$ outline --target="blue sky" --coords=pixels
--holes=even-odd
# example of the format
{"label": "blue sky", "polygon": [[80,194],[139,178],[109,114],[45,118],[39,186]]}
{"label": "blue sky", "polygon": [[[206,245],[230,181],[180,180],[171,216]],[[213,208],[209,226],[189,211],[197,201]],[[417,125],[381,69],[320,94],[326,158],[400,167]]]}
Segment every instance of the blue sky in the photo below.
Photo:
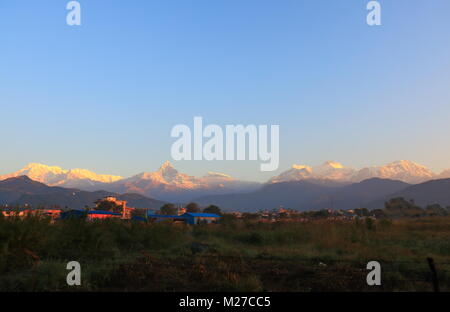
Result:
{"label": "blue sky", "polygon": [[[424,164],[437,171],[450,167],[450,151],[448,135],[450,131],[450,0],[382,0],[382,27],[369,27],[366,23],[366,0],[341,1],[325,0],[187,0],[136,0],[128,1],[82,0],[82,27],[66,26],[66,0],[0,0],[0,101],[2,128],[1,136],[0,173],[15,171],[31,161],[71,168],[86,168],[98,172],[127,176],[141,172],[156,170],[163,161],[170,160],[171,128],[177,124],[192,124],[193,116],[202,116],[206,124],[279,124],[281,129],[280,172],[295,163],[317,165],[327,160],[334,160],[353,167],[382,164],[399,159],[408,159]],[[264,180],[278,172],[260,173],[259,162],[206,162],[182,161],[175,164],[178,169],[198,176],[208,171],[221,171],[243,179]]]}

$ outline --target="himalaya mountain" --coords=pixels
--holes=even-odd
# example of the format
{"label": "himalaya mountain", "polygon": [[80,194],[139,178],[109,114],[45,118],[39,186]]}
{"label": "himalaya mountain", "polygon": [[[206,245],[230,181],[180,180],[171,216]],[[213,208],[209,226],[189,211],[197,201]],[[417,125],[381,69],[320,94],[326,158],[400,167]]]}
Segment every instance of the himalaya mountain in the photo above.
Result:
{"label": "himalaya mountain", "polygon": [[387,196],[382,197],[377,200],[370,203],[367,207],[368,209],[378,208],[384,204],[384,202],[392,198],[402,197],[403,199],[414,201],[415,204],[419,206],[424,207],[435,204],[439,204],[443,207],[450,207],[450,179],[439,179],[437,180],[433,180],[418,184],[408,186],[407,188],[398,191]]}
{"label": "himalaya mountain", "polygon": [[74,169],[66,170],[56,166],[51,166],[35,163],[30,163],[22,169],[13,173],[0,176],[0,180],[4,180],[10,178],[23,176],[27,176],[31,179],[45,184],[49,186],[59,186],[63,187],[84,189],[94,187],[106,183],[111,183],[123,179],[123,178],[119,176],[98,174],[85,169]]}
{"label": "himalaya mountain", "polygon": [[321,180],[328,181],[347,182],[351,181],[351,178],[355,172],[355,170],[350,168],[344,168],[340,163],[328,161],[322,165],[314,168],[309,166],[304,165],[300,165],[294,164],[291,169],[282,173],[278,176],[271,178],[268,182],[272,184],[275,183],[296,181],[309,180],[315,180],[319,181]]}
{"label": "himalaya mountain", "polygon": [[[203,206],[214,204],[219,206],[225,211],[254,211],[272,209],[282,206],[293,209],[302,210],[337,209],[349,209],[361,207],[372,208],[382,208],[386,200],[396,197],[403,197],[408,200],[413,200],[422,207],[431,204],[440,204],[445,207],[450,205],[450,179],[435,180],[415,185],[410,185],[400,181],[375,178],[343,186],[333,186],[321,185],[306,181],[284,182],[266,185],[259,190],[247,193],[208,196],[195,200]],[[22,206],[27,204],[36,207],[43,206],[48,207],[59,206],[63,208],[80,209],[86,206],[92,206],[97,199],[107,196],[114,196],[121,200],[126,200],[131,207],[157,209],[165,203],[163,202],[137,194],[119,194],[111,192],[101,191],[90,192],[58,187],[51,187],[39,182],[34,181],[25,176],[21,176],[0,181],[0,204],[13,206],[18,205]]]}
{"label": "himalaya mountain", "polygon": [[[158,171],[151,173],[143,173],[130,178],[108,183],[97,182],[97,186],[108,186],[110,190],[89,191],[48,185],[32,180],[26,176],[13,177],[0,181],[0,204],[18,205],[47,206],[58,205],[62,207],[82,208],[86,205],[90,206],[96,200],[105,196],[114,196],[127,201],[131,207],[158,209],[164,202],[143,196],[142,193],[149,193],[167,197],[169,202],[176,202],[178,198],[188,198],[192,200],[199,194],[195,201],[204,206],[214,203],[224,210],[239,211],[252,211],[272,209],[282,206],[293,209],[302,210],[333,209],[349,209],[361,207],[372,208],[382,208],[386,200],[396,197],[403,197],[408,200],[413,200],[421,206],[438,203],[444,206],[450,205],[450,179],[435,179],[422,183],[413,185],[400,181],[388,179],[372,178],[353,183],[348,176],[350,171],[335,163],[319,170],[310,169],[311,175],[294,181],[271,183],[260,185],[237,181],[226,175],[211,173],[199,179],[179,172],[166,162]],[[387,172],[398,177],[405,177],[417,179],[418,175],[414,176],[398,170],[380,170],[368,171],[383,174]],[[322,179],[320,173],[335,179]],[[41,173],[38,177],[43,178],[50,175]],[[305,168],[294,168],[302,173]],[[293,178],[286,174],[282,178]],[[233,188],[242,192],[232,192]],[[34,175],[38,171],[30,170]]]}
{"label": "himalaya mountain", "polygon": [[202,177],[196,177],[181,173],[173,167],[170,162],[166,162],[156,172],[145,172],[104,186],[105,189],[116,192],[125,193],[133,192],[169,201],[188,201],[200,196],[215,194],[223,194],[235,192],[248,192],[258,189],[262,184],[254,182],[239,181],[226,174],[211,172]]}
{"label": "himalaya mountain", "polygon": [[85,206],[92,207],[95,201],[106,196],[113,196],[121,200],[126,200],[129,206],[137,208],[142,208],[159,209],[164,203],[164,202],[143,196],[139,194],[119,194],[111,192],[101,191],[89,192],[76,189],[71,189],[59,187],[52,187],[42,183],[32,180],[26,176],[19,176],[6,179],[0,182],[0,205],[19,206],[29,205],[33,207],[38,207],[42,206],[48,208],[58,206],[62,208],[77,209],[83,209]]}
{"label": "himalaya mountain", "polygon": [[336,181],[344,183],[354,183],[363,181],[372,178],[389,179],[402,181],[406,183],[415,184],[435,179],[450,178],[450,169],[438,175],[434,173],[424,166],[410,161],[401,160],[382,166],[372,167],[368,167],[358,170],[350,168],[346,168],[340,163],[329,161],[320,166],[314,168],[302,165],[293,165],[291,169],[282,173],[278,176],[272,178],[268,183],[274,183],[295,181],[308,180],[317,180]]}
{"label": "himalaya mountain", "polygon": [[418,184],[412,185],[400,181],[376,178],[372,178],[364,181],[341,186],[320,185],[310,181],[306,180],[268,184],[261,189],[254,192],[243,194],[231,194],[202,197],[194,200],[203,206],[214,204],[225,210],[238,211],[254,211],[275,209],[281,207],[303,211],[327,209],[346,209],[365,208],[372,209],[383,208],[386,201],[393,198],[402,197],[407,200],[413,201],[418,205],[424,208],[428,205],[439,204],[443,207],[450,207],[450,179],[433,180]]}
{"label": "himalaya mountain", "polygon": [[445,206],[450,205],[450,179],[444,179],[450,176],[450,169],[438,175],[421,165],[408,161],[397,161],[384,166],[364,168],[359,170],[352,169],[335,162],[327,162],[318,167],[312,167],[301,165],[295,165],[289,170],[272,179],[260,190],[244,194],[231,194],[200,197],[194,201],[204,206],[213,204],[228,210],[254,211],[272,209],[281,206],[298,210],[338,209],[352,209],[361,207],[372,208],[383,208],[385,201],[395,197],[403,197],[409,200],[411,199],[424,206],[437,203]]}
{"label": "himalaya mountain", "polygon": [[12,177],[27,176],[31,179],[45,184],[51,186],[57,186],[69,188],[75,188],[86,191],[94,191],[103,190],[118,193],[135,193],[154,198],[175,202],[180,202],[187,201],[200,196],[215,194],[222,194],[234,192],[245,192],[252,191],[260,187],[261,183],[253,182],[239,181],[226,174],[211,172],[202,177],[195,177],[180,172],[174,168],[170,162],[166,162],[156,172],[144,172],[128,178],[112,175],[103,175],[97,174],[88,170],[80,169],[65,170],[59,167],[54,167],[33,163],[14,173],[0,176],[0,181]]}
{"label": "himalaya mountain", "polygon": [[190,201],[196,198],[213,195],[245,193],[256,191],[267,185],[285,182],[307,181],[313,184],[333,187],[344,186],[374,178],[396,180],[411,184],[415,184],[436,179],[450,178],[450,170],[446,170],[440,174],[436,174],[424,166],[408,161],[403,160],[391,163],[384,166],[368,167],[360,169],[346,168],[342,164],[330,161],[316,167],[301,165],[293,165],[291,169],[271,179],[265,184],[237,180],[226,174],[210,172],[202,177],[190,176],[175,169],[170,162],[165,162],[156,172],[145,172],[126,178],[114,175],[99,174],[83,169],[76,169],[66,170],[59,167],[54,167],[33,163],[14,173],[0,176],[0,180],[26,175],[33,180],[52,186],[57,186],[69,188],[74,188],[86,191],[95,191],[102,190],[117,193],[134,193],[171,202],[183,202]]}
{"label": "himalaya mountain", "polygon": [[202,197],[194,200],[203,206],[207,206],[211,204],[219,206],[224,210],[252,211],[267,210],[275,209],[282,206],[282,207],[301,211],[327,209],[353,209],[367,206],[375,201],[383,207],[384,201],[379,200],[390,196],[389,195],[403,190],[410,186],[409,184],[399,181],[385,179],[373,178],[360,182],[347,185],[336,185],[318,184],[313,181],[305,180],[267,184],[261,189],[254,192],[242,194],[232,194],[209,196]]}
{"label": "himalaya mountain", "polygon": [[450,169],[446,169],[448,170],[445,170],[437,176],[437,179],[446,179],[450,178]]}

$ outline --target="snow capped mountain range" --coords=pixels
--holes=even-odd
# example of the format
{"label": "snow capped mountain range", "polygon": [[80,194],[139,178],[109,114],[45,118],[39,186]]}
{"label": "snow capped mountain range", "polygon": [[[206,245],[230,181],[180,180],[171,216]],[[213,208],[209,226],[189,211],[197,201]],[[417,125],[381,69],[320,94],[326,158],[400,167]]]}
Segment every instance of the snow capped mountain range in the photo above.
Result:
{"label": "snow capped mountain range", "polygon": [[191,176],[180,172],[174,168],[170,162],[166,162],[156,172],[145,172],[104,186],[104,189],[120,193],[136,193],[164,200],[189,200],[196,197],[211,194],[222,194],[234,192],[245,192],[254,190],[260,186],[261,183],[241,181],[235,179],[228,175],[222,173],[210,172],[202,177]]}
{"label": "snow capped mountain range", "polygon": [[225,174],[210,172],[206,175],[202,177],[196,177],[181,173],[173,167],[173,166],[168,160],[156,172],[147,172],[141,173],[126,179],[121,180],[113,184],[126,186],[128,188],[139,188],[140,192],[156,187],[168,189],[183,189],[190,190],[195,189],[210,188],[224,186],[228,184],[236,182],[231,176]]}
{"label": "snow capped mountain range", "polygon": [[27,176],[31,179],[52,186],[57,186],[71,188],[75,188],[86,191],[94,191],[103,190],[111,192],[124,193],[135,193],[165,200],[187,200],[194,197],[212,194],[221,194],[233,192],[243,192],[255,190],[261,183],[253,182],[239,181],[226,174],[214,172],[208,172],[205,176],[201,177],[190,176],[175,169],[170,162],[165,162],[156,172],[144,172],[128,178],[111,175],[102,175],[83,169],[76,169],[66,170],[59,167],[42,165],[43,164],[32,163],[20,170],[11,174],[0,176],[0,180],[4,180],[12,177]]}
{"label": "snow capped mountain range", "polygon": [[320,166],[314,168],[302,165],[293,165],[291,169],[282,173],[278,176],[272,178],[268,183],[275,183],[313,179],[320,180],[327,180],[354,183],[373,178],[377,178],[397,180],[412,184],[416,184],[430,180],[450,177],[450,169],[438,175],[434,173],[423,165],[417,164],[411,161],[402,160],[388,164],[384,166],[368,167],[357,170],[350,168],[346,168],[340,163],[328,161]]}
{"label": "snow capped mountain range", "polygon": [[76,187],[86,185],[92,186],[103,183],[111,183],[123,179],[122,177],[118,176],[97,174],[91,171],[84,169],[75,169],[65,170],[59,167],[46,165],[35,163],[30,163],[22,169],[13,173],[4,175],[0,175],[0,180],[4,180],[8,178],[23,176],[27,176],[31,179],[51,186]]}
{"label": "snow capped mountain range", "polygon": [[[31,179],[52,186],[58,186],[90,191],[102,190],[120,193],[136,193],[164,200],[188,200],[200,196],[211,194],[242,193],[255,190],[260,187],[262,183],[241,181],[223,173],[211,172],[202,177],[191,176],[176,170],[170,162],[165,162],[157,171],[141,173],[128,178],[112,175],[99,174],[83,169],[74,169],[66,170],[58,167],[32,163],[17,172],[0,176],[0,180],[21,176],[27,176]],[[319,181],[323,183],[354,183],[373,178],[377,178],[397,180],[412,184],[420,183],[428,180],[450,178],[450,169],[438,174],[434,173],[426,167],[410,161],[400,160],[383,166],[369,167],[359,169],[347,168],[337,162],[328,161],[321,165],[316,167],[294,164],[292,168],[269,180],[268,184],[283,182],[310,180]]]}
{"label": "snow capped mountain range", "polygon": [[437,178],[437,175],[430,170],[424,166],[410,161],[401,160],[396,162],[391,163],[385,166],[373,167],[365,168],[358,171],[352,178],[352,180],[357,182],[365,180],[369,178],[375,177],[396,180],[398,180],[412,184],[420,183]]}

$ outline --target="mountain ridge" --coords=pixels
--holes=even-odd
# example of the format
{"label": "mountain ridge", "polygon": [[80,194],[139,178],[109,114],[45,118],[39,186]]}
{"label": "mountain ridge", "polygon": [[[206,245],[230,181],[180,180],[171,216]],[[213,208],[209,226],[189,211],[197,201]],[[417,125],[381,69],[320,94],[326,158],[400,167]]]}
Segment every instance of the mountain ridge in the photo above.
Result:
{"label": "mountain ridge", "polygon": [[98,174],[85,169],[71,169],[67,170],[56,166],[49,166],[36,163],[30,163],[22,169],[13,173],[0,176],[0,180],[25,175],[36,181],[52,186],[58,186],[68,188],[74,188],[89,192],[101,190],[117,193],[135,193],[168,201],[181,202],[190,201],[198,197],[237,193],[246,193],[258,190],[268,184],[298,181],[309,181],[316,184],[335,186],[341,186],[361,182],[368,179],[375,178],[398,180],[410,184],[416,184],[435,179],[450,178],[450,169],[446,170],[439,174],[434,173],[424,166],[407,160],[400,160],[381,166],[366,167],[361,169],[348,168],[336,161],[328,161],[318,166],[313,167],[305,165],[295,164],[289,169],[270,179],[265,183],[238,180],[226,174],[217,172],[210,172],[200,177],[193,176],[177,171],[170,161],[165,162],[156,171],[140,173],[127,178],[115,175]]}
{"label": "mountain ridge", "polygon": [[52,186],[70,186],[76,183],[74,181],[89,181],[92,185],[96,183],[111,183],[123,179],[123,177],[114,175],[98,174],[86,169],[75,168],[67,170],[57,166],[52,166],[36,163],[30,163],[23,168],[10,174],[0,175],[0,180],[3,180],[14,177],[27,176],[33,180]]}
{"label": "mountain ridge", "polygon": [[[319,181],[306,180],[266,184],[261,188],[252,192],[212,195],[200,197],[194,200],[204,207],[213,204],[218,206],[225,211],[238,211],[253,212],[261,210],[269,210],[281,207],[303,211],[328,209],[383,208],[385,202],[390,199],[400,197],[413,201],[420,206],[425,207],[432,204],[440,204],[444,206],[450,206],[450,179],[440,179],[412,185],[401,181],[386,179],[372,178],[363,181],[346,185],[340,184],[324,184]],[[93,192],[84,191],[59,187],[52,187],[33,180],[26,176],[21,176],[0,181],[0,204],[14,206],[21,206],[30,205],[34,207],[44,206],[49,207],[57,206],[72,209],[80,209],[93,204],[96,200],[106,196],[113,196],[119,199],[128,201],[129,206],[139,208],[159,209],[165,202],[134,193],[121,194],[102,190]]]}
{"label": "mountain ridge", "polygon": [[26,176],[19,176],[0,181],[0,204],[11,206],[23,206],[28,205],[34,207],[38,207],[43,206],[47,208],[57,206],[70,209],[81,209],[87,206],[92,206],[95,201],[107,196],[112,196],[122,200],[126,200],[130,207],[139,208],[159,209],[165,202],[150,198],[137,194],[120,194],[101,190],[92,192],[54,186],[49,186],[40,182],[33,180]]}
{"label": "mountain ridge", "polygon": [[377,166],[367,167],[360,169],[346,168],[340,163],[328,161],[317,167],[312,167],[304,165],[294,165],[288,170],[281,173],[281,174],[270,179],[268,183],[274,183],[314,179],[332,180],[344,182],[360,182],[372,178],[392,179],[402,181],[406,183],[415,184],[439,178],[446,176],[450,177],[450,170],[445,170],[440,174],[436,174],[426,167],[411,161],[405,160],[399,160],[383,166]]}
{"label": "mountain ridge", "polygon": [[254,211],[273,209],[282,206],[286,208],[302,211],[310,210],[333,209],[350,209],[359,208],[389,194],[399,191],[406,188],[411,185],[404,182],[386,179],[373,178],[364,181],[347,185],[333,185],[319,184],[306,180],[275,183],[266,185],[261,189],[251,193],[208,196],[196,199],[196,202],[204,206],[214,204],[226,210]]}

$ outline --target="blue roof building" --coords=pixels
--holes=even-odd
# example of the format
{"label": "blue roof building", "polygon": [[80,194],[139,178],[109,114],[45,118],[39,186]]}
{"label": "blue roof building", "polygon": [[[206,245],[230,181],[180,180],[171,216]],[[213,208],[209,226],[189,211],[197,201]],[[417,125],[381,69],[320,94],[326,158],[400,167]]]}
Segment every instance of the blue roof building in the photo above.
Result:
{"label": "blue roof building", "polygon": [[132,222],[133,221],[146,222],[147,220],[146,218],[139,216],[135,216],[131,217]]}
{"label": "blue roof building", "polygon": [[187,224],[194,225],[204,223],[209,224],[217,222],[220,218],[220,216],[215,214],[205,213],[186,213],[182,215],[167,215],[151,214],[147,214],[148,219],[152,219],[157,222],[169,220],[174,222],[178,221],[182,221]]}
{"label": "blue roof building", "polygon": [[82,218],[87,216],[87,211],[81,210],[68,210],[70,211],[65,211],[60,214],[60,219],[65,220],[65,219],[78,218]]}
{"label": "blue roof building", "polygon": [[69,210],[71,211],[62,212],[60,216],[61,219],[80,218],[86,217],[90,220],[95,219],[116,218],[120,218],[122,214],[113,212],[96,210],[87,211],[83,210]]}
{"label": "blue roof building", "polygon": [[186,219],[181,216],[177,215],[164,215],[148,213],[147,215],[147,219],[149,220],[153,220],[155,222],[161,222],[165,221],[178,222],[176,221],[186,222]]}
{"label": "blue roof building", "polygon": [[220,216],[215,214],[207,213],[191,213],[189,212],[182,215],[186,220],[186,223],[189,224],[194,225],[204,223],[209,224],[217,222],[220,218]]}

